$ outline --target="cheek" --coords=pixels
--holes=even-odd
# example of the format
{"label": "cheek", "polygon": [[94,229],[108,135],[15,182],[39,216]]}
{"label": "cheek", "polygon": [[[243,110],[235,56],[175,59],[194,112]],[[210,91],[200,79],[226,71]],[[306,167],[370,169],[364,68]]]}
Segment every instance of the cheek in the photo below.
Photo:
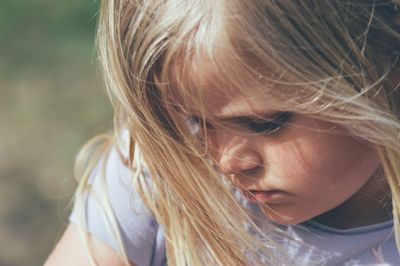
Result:
{"label": "cheek", "polygon": [[286,181],[298,185],[307,182],[309,186],[315,185],[317,186],[319,182],[323,183],[330,182],[329,185],[334,186],[336,182],[341,182],[345,178],[356,175],[363,177],[364,171],[377,157],[372,149],[365,146],[347,137],[342,137],[325,134],[314,134],[300,137],[280,145],[274,149],[269,149],[269,156],[268,164],[271,172],[274,176],[281,177],[281,182]]}
{"label": "cheek", "polygon": [[268,155],[268,165],[270,166],[270,170],[276,174],[282,175],[287,178],[296,178],[296,176],[308,174],[317,174],[333,168],[331,163],[334,156],[330,153],[326,153],[319,147],[313,144],[313,145],[303,140],[299,140],[297,141],[283,144],[275,149],[271,149]]}

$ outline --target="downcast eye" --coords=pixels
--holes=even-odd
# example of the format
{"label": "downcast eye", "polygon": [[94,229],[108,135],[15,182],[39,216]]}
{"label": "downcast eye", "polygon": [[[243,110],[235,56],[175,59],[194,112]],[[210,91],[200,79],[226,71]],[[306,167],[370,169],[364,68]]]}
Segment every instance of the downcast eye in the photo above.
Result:
{"label": "downcast eye", "polygon": [[[283,125],[291,119],[294,113],[288,112],[280,112],[271,117],[265,118],[241,117],[237,117],[229,119],[231,121],[222,122],[221,125],[225,125],[227,128],[231,128],[233,130],[245,131],[258,134],[262,134],[269,135],[273,134],[281,129]],[[201,118],[194,116],[192,116],[187,119],[187,124],[191,129],[195,128],[198,130],[203,126],[209,129],[215,128],[209,123]]]}
{"label": "downcast eye", "polygon": [[281,112],[276,115],[275,118],[269,119],[251,120],[247,121],[244,126],[250,131],[259,134],[265,134],[269,135],[274,133],[281,129],[282,126],[292,118],[293,114],[294,113],[286,112]]}

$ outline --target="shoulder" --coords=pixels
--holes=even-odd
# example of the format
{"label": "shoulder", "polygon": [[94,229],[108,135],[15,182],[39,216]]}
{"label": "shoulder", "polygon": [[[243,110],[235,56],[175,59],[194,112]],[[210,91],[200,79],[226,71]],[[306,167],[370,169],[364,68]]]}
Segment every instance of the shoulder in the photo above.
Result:
{"label": "shoulder", "polygon": [[337,265],[341,264],[350,265],[399,265],[400,261],[400,257],[396,247],[392,221],[366,226],[356,228],[344,229],[336,229],[325,226],[312,221],[308,221],[300,225],[292,226],[287,226],[287,232],[290,237],[282,241],[283,246],[288,250],[288,254],[294,261],[298,261],[308,265],[314,263],[318,265]]}
{"label": "shoulder", "polygon": [[[78,197],[75,203],[74,210],[70,217],[70,222],[78,224],[84,224],[91,235],[104,242],[112,248],[116,250],[124,249],[129,259],[139,265],[157,265],[156,261],[162,262],[165,257],[164,237],[163,232],[152,213],[147,209],[138,192],[134,189],[132,172],[123,161],[127,154],[124,145],[120,151],[114,145],[108,153],[101,158],[91,174],[89,182],[91,185],[80,201]],[[145,170],[142,174],[149,179],[148,173]]]}

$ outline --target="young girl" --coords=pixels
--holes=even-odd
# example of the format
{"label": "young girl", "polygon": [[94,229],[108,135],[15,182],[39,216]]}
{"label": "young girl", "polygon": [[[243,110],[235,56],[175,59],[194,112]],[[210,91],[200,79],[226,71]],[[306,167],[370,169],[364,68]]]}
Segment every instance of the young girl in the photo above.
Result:
{"label": "young girl", "polygon": [[93,140],[78,157],[77,176],[81,178],[70,225],[48,261],[48,265],[126,265],[368,265],[400,265],[398,249],[400,245],[400,74],[399,70],[400,22],[399,1],[370,0],[326,1],[247,0],[102,0],[98,30],[99,57],[115,112],[116,133]]}

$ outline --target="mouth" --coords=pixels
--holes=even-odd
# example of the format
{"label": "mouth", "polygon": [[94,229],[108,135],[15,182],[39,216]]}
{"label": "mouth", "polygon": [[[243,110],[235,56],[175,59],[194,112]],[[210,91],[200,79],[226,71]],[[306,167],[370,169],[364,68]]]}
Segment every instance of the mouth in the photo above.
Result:
{"label": "mouth", "polygon": [[256,203],[257,203],[278,204],[283,202],[288,195],[288,193],[280,190],[270,190],[266,191],[258,190],[242,190],[242,192],[244,196],[248,201]]}

